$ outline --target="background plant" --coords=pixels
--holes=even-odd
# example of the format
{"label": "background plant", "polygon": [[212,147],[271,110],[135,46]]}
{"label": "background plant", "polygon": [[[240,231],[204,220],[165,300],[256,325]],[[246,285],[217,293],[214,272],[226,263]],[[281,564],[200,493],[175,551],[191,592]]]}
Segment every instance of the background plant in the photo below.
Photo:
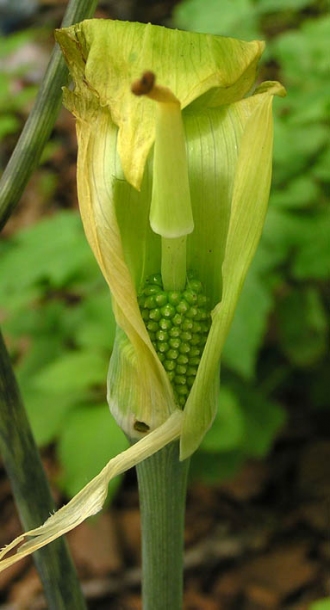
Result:
{"label": "background plant", "polygon": [[[220,9],[217,0],[190,0],[179,4],[174,15],[175,26],[249,39],[266,38],[268,42],[261,78],[280,78],[288,90],[288,97],[276,107],[274,175],[269,214],[261,244],[244,289],[223,359],[221,407],[216,421],[193,460],[193,474],[213,481],[234,474],[247,457],[261,458],[266,455],[291,412],[298,408],[327,408],[328,332],[330,258],[329,239],[330,220],[328,204],[330,147],[328,118],[330,96],[328,47],[330,20],[323,2],[251,0],[223,1]],[[54,442],[62,465],[61,483],[67,494],[72,495],[113,455],[125,446],[125,438],[109,417],[105,402],[105,380],[114,325],[109,309],[109,294],[86,245],[77,212],[70,209],[42,219],[36,226],[20,231],[0,245],[1,263],[0,299],[4,330],[16,362],[16,368],[34,430],[40,446]],[[82,463],[82,455],[95,454],[95,460]]]}
{"label": "background plant", "polygon": [[25,44],[32,40],[35,35],[34,31],[24,31],[5,37],[0,35],[0,65],[1,69],[0,74],[0,139],[17,132],[21,126],[19,118],[29,102],[32,100],[36,92],[35,86],[31,83],[26,82],[24,87],[15,86],[15,80],[24,79],[31,66],[27,65],[14,67],[10,65],[10,57]]}

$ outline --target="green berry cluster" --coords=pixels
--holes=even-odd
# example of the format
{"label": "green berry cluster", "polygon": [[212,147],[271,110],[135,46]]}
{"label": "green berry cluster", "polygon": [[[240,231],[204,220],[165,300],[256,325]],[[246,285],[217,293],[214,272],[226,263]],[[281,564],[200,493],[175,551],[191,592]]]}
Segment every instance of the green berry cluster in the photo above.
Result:
{"label": "green berry cluster", "polygon": [[204,294],[202,284],[193,273],[189,273],[185,289],[181,291],[164,291],[161,275],[156,274],[149,277],[138,299],[141,314],[156,352],[165,369],[173,387],[178,404],[183,407],[193,384],[211,324],[211,316],[207,306],[208,300]]}

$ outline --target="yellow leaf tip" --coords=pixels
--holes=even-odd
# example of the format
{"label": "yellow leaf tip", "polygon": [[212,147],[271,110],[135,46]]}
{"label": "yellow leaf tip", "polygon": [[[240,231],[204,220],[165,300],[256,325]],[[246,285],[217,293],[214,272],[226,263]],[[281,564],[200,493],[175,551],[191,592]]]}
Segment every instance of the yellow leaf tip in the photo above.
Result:
{"label": "yellow leaf tip", "polygon": [[268,93],[268,94],[280,97],[285,97],[287,93],[285,88],[282,84],[277,81],[265,81],[259,85],[253,94],[257,94]]}

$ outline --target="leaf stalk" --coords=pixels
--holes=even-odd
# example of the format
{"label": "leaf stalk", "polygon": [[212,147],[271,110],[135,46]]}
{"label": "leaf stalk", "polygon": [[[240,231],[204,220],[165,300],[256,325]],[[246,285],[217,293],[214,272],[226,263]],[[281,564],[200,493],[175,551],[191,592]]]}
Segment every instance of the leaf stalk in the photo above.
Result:
{"label": "leaf stalk", "polygon": [[182,610],[183,582],[183,557],[184,523],[187,477],[190,459],[179,462],[179,442],[174,442],[165,447],[146,460],[137,465],[137,469],[141,514],[142,542],[143,582],[142,589],[144,610]]}

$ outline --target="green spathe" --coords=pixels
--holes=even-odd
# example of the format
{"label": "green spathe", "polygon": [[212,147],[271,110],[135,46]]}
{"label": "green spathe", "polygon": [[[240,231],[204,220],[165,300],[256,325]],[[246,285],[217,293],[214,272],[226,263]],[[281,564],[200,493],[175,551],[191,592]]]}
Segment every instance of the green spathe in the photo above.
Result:
{"label": "green spathe", "polygon": [[[255,81],[257,64],[264,48],[262,41],[245,42],[234,39],[168,29],[147,24],[91,19],[57,32],[56,37],[62,49],[76,83],[77,91],[86,92],[86,87],[95,93],[95,110],[98,106],[110,109],[113,122],[119,127],[118,148],[125,176],[129,183],[138,188],[141,183],[147,156],[154,141],[156,107],[151,101],[147,106],[144,99],[137,100],[131,95],[130,86],[147,68],[157,75],[157,81],[171,90],[184,108],[205,94],[209,108],[231,103],[240,99],[249,92]],[[83,75],[86,81],[80,80]]]}
{"label": "green spathe", "polygon": [[260,41],[247,43],[227,38],[176,31],[149,25],[97,20],[91,20],[57,32],[57,39],[62,48],[75,83],[75,90],[65,90],[65,103],[76,117],[79,148],[78,163],[78,191],[81,213],[87,237],[111,290],[118,331],[109,371],[108,396],[111,410],[120,425],[133,440],[162,425],[177,408],[171,385],[152,345],[138,308],[137,295],[149,275],[159,272],[161,264],[161,238],[151,230],[149,218],[153,184],[152,148],[155,138],[156,103],[151,100],[133,97],[129,86],[146,70],[153,70],[160,84],[169,88],[181,104],[186,146],[192,212],[194,229],[187,237],[187,269],[193,269],[201,281],[212,306],[212,324],[196,377],[184,409],[181,439],[181,457],[186,458],[196,449],[213,420],[218,404],[220,357],[243,283],[262,231],[270,187],[272,148],[272,100],[274,94],[284,94],[278,83],[266,83],[250,97],[244,97],[252,90],[256,75],[256,67],[264,46]]}
{"label": "green spathe", "polygon": [[[99,474],[66,505],[49,518],[42,526],[18,537],[0,553],[0,571],[71,530],[102,507],[110,479],[154,454],[168,444],[180,439],[182,459],[188,457],[197,447],[213,420],[218,404],[220,358],[242,286],[262,231],[270,186],[273,132],[272,121],[272,100],[274,95],[285,95],[279,83],[264,83],[250,96],[263,43],[257,41],[247,43],[227,38],[169,30],[149,25],[97,20],[91,20],[57,32],[57,39],[67,60],[76,88],[65,90],[65,102],[77,119],[78,151],[78,196],[86,235],[111,290],[118,333],[109,369],[109,404],[116,419],[131,438],[139,441],[111,460]],[[153,165],[153,147],[156,130],[156,106],[155,101],[133,97],[130,85],[147,70],[154,72],[161,85],[169,88],[181,106],[187,161],[173,164],[173,171],[188,171],[189,185],[185,184],[183,193],[190,192],[193,232],[187,209],[178,215],[171,228],[185,240],[187,267],[201,283],[212,310],[211,326],[193,384],[183,411],[176,404],[172,386],[152,344],[139,309],[137,297],[149,276],[160,272],[162,260],[162,238],[167,220],[155,209],[160,236],[151,229],[149,216],[152,196],[161,207],[168,167],[162,166],[162,152]],[[19,546],[17,553],[7,558],[5,554]]]}
{"label": "green spathe", "polygon": [[[91,20],[57,32],[57,39],[67,60],[76,88],[65,91],[65,102],[77,119],[78,153],[78,196],[86,235],[111,290],[118,333],[109,369],[109,405],[119,424],[136,443],[110,461],[101,472],[66,505],[54,514],[40,527],[18,537],[0,553],[0,571],[71,530],[102,507],[110,479],[154,454],[168,444],[180,439],[182,459],[188,457],[197,447],[213,420],[218,404],[220,358],[241,289],[262,231],[270,186],[273,132],[272,121],[273,95],[285,95],[279,83],[264,83],[250,96],[263,43],[257,41],[248,43],[225,38],[175,31],[148,25],[98,20]],[[156,196],[157,207],[162,204],[162,190],[168,167],[153,163],[156,117],[155,101],[133,97],[129,86],[147,70],[154,72],[160,84],[169,88],[181,106],[187,161],[173,163],[173,173],[188,171],[189,182],[183,193],[189,190],[194,229],[186,211],[174,222],[175,239],[186,240],[187,271],[192,270],[201,282],[212,309],[212,323],[192,387],[183,411],[176,404],[172,386],[151,342],[138,306],[137,296],[149,276],[160,272],[162,260],[162,236],[167,221],[156,208],[156,219],[161,235],[152,231],[149,218],[152,195]],[[6,554],[19,546],[17,553],[5,559]],[[162,142],[166,151],[169,142]]]}

